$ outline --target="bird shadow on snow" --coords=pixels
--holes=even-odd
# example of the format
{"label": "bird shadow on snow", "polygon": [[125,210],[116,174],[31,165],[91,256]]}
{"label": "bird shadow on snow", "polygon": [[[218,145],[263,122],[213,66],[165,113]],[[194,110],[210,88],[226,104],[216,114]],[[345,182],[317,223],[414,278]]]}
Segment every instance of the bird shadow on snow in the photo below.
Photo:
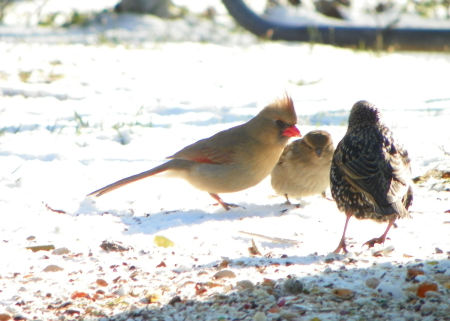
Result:
{"label": "bird shadow on snow", "polygon": [[[323,263],[328,256],[326,255],[319,255],[314,253],[309,255],[301,256],[292,256],[280,257],[278,258],[265,256],[237,257],[230,260],[227,260],[227,264],[233,269],[262,268],[273,266],[310,265],[312,264]],[[201,271],[208,268],[216,268],[220,265],[221,261],[214,261],[212,262],[195,266],[193,269]],[[342,255],[334,255],[333,253],[330,260],[338,260],[345,257]],[[293,245],[285,244],[280,244],[279,247],[288,247]]]}
{"label": "bird shadow on snow", "polygon": [[129,215],[120,217],[123,223],[128,226],[125,234],[133,234],[137,233],[148,234],[154,234],[165,230],[182,226],[199,225],[207,222],[216,221],[216,222],[241,220],[250,217],[276,217],[283,213],[287,206],[279,205],[266,205],[242,204],[242,207],[234,208],[229,211],[222,210],[221,208],[216,211],[208,212],[200,209],[167,211],[161,211],[157,213],[149,215],[146,217]]}

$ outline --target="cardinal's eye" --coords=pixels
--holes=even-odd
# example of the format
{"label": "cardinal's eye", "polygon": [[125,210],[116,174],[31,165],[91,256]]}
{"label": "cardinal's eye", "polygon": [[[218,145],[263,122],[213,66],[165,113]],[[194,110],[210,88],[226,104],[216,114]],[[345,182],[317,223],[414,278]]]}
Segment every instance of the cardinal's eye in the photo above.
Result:
{"label": "cardinal's eye", "polygon": [[285,122],[281,120],[276,120],[276,124],[280,129],[284,129],[290,126]]}

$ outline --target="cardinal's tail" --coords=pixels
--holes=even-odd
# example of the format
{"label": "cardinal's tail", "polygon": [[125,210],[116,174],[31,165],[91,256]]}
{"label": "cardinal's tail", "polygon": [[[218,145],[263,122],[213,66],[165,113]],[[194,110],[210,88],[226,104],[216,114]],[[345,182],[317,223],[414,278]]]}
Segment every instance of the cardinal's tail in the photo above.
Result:
{"label": "cardinal's tail", "polygon": [[121,187],[133,182],[140,180],[145,178],[165,171],[172,168],[171,164],[172,160],[163,164],[151,169],[138,174],[133,175],[122,179],[101,188],[88,194],[87,196],[95,195],[97,197]]}

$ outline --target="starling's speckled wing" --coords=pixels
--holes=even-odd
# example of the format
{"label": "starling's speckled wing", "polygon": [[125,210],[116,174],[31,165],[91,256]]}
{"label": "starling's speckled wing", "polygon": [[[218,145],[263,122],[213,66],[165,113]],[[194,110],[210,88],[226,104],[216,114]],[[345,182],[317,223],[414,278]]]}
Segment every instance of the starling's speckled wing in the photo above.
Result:
{"label": "starling's speckled wing", "polygon": [[362,155],[356,159],[350,160],[339,164],[344,176],[345,180],[357,190],[363,193],[366,197],[372,201],[376,208],[376,211],[385,214],[392,214],[395,212],[391,207],[387,197],[388,191],[385,177],[384,177],[383,172],[379,167],[379,159],[378,159],[372,155]]}
{"label": "starling's speckled wing", "polygon": [[[411,205],[412,197],[412,190],[410,186],[411,182],[411,172],[408,155],[406,151],[402,150],[390,156],[389,163],[392,170],[392,180],[391,180],[387,199],[389,203],[391,203],[398,213],[402,215],[408,215],[407,208]],[[406,195],[410,199],[405,202],[402,198]]]}
{"label": "starling's speckled wing", "polygon": [[338,159],[338,163],[345,176],[346,181],[372,201],[376,211],[386,215],[395,213],[402,214],[405,210],[400,200],[405,193],[405,187],[404,180],[396,178],[395,173],[401,173],[401,160],[393,162],[385,158],[383,154],[378,152],[374,152],[370,147],[368,149],[360,153],[358,157],[354,158],[348,157],[343,162],[342,158]]}

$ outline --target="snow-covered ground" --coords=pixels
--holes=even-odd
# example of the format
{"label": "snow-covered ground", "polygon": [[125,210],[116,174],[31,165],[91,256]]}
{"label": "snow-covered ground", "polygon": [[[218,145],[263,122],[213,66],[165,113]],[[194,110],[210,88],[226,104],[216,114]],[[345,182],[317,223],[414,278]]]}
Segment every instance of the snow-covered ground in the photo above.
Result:
{"label": "snow-covered ground", "polygon": [[[166,22],[155,18],[126,15],[115,28],[54,30],[8,26],[0,27],[0,211],[3,220],[0,226],[0,320],[70,320],[74,319],[95,320],[109,316],[125,320],[377,320],[447,320],[450,313],[450,177],[450,53],[376,53],[305,44],[259,41],[249,34],[228,31],[232,23],[219,24],[201,20]],[[330,254],[339,241],[345,218],[332,201],[317,196],[303,199],[300,209],[283,205],[284,197],[275,196],[268,179],[246,191],[221,195],[224,200],[244,206],[226,212],[207,195],[180,180],[155,176],[95,199],[85,194],[118,179],[153,167],[185,145],[250,119],[264,106],[287,91],[294,100],[302,134],[317,128],[330,131],[336,145],[345,132],[348,112],[354,102],[364,98],[379,106],[398,140],[404,144],[411,155],[414,177],[425,176],[415,186],[412,219],[399,221],[384,245],[368,249],[361,244],[383,232],[386,225],[351,219],[347,235],[351,250],[347,256]],[[127,251],[108,251],[101,247],[103,241],[121,244]],[[428,283],[433,284],[423,299],[417,295]],[[260,254],[251,255],[252,239]],[[182,302],[168,305],[177,295]],[[28,247],[45,246],[35,253]]]}

